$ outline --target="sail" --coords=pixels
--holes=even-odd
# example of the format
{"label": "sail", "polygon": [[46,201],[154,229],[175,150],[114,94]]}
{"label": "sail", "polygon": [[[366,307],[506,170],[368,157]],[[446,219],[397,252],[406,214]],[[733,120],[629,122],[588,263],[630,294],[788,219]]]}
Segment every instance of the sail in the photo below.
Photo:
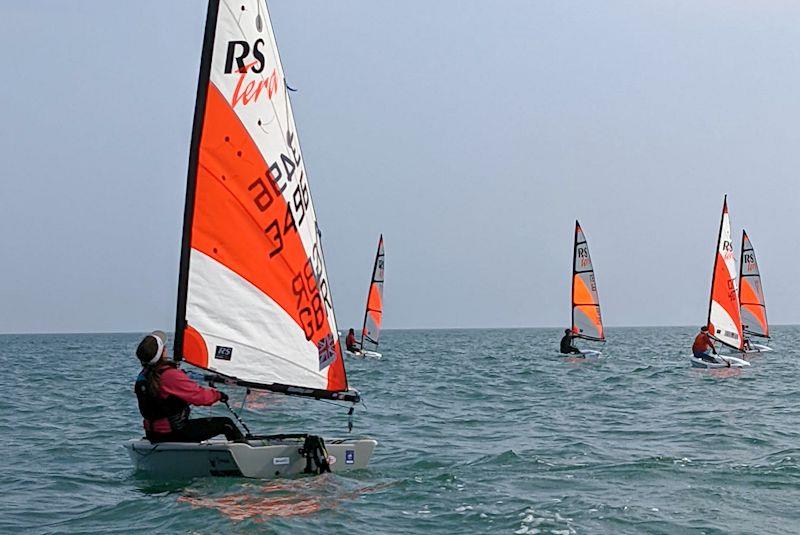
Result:
{"label": "sail", "polygon": [[208,10],[190,154],[176,324],[175,357],[235,379],[241,384],[301,395],[346,399],[348,386],[337,330],[330,288],[310,187],[269,13],[263,0],[210,0]]}
{"label": "sail", "polygon": [[764,337],[769,337],[769,329],[766,314],[766,307],[759,269],[754,249],[747,234],[743,229],[742,238],[742,248],[740,260],[740,281],[739,296],[742,327],[745,334]]}
{"label": "sail", "polygon": [[381,235],[379,240],[368,296],[361,338],[361,345],[362,349],[376,350],[378,346],[382,321],[383,305],[384,267],[384,247],[383,236]]}
{"label": "sail", "polygon": [[574,245],[572,293],[572,331],[576,336],[592,340],[601,340],[605,339],[593,266],[589,253],[588,245],[582,229],[578,221],[576,220]]}
{"label": "sail", "polygon": [[743,340],[737,289],[737,277],[734,254],[726,196],[724,201],[714,265],[708,320],[709,333],[719,341],[740,351],[743,346]]}

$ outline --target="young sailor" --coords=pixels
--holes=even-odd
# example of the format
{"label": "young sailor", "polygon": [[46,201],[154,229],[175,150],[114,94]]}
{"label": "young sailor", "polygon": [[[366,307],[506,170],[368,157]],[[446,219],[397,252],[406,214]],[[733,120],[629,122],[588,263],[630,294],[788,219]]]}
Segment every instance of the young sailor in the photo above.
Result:
{"label": "young sailor", "polygon": [[[717,352],[714,346],[713,341],[708,333],[708,327],[704,325],[700,328],[700,332],[696,337],[693,343],[692,350],[694,357],[707,362],[716,363],[723,363],[723,361],[716,358]],[[709,349],[715,355],[713,356],[708,353]],[[730,362],[727,363],[730,367]]]}
{"label": "young sailor", "polygon": [[357,343],[353,328],[350,328],[348,334],[346,338],[346,346],[347,350],[353,353],[361,351]]}
{"label": "young sailor", "polygon": [[581,354],[580,350],[571,343],[574,337],[570,329],[565,329],[565,334],[562,338],[560,344],[560,352],[563,354]]}
{"label": "young sailor", "polygon": [[190,405],[209,406],[219,401],[226,402],[229,398],[224,392],[199,386],[177,367],[176,363],[168,359],[165,333],[161,331],[154,331],[143,339],[137,347],[136,354],[142,365],[142,369],[135,383],[135,390],[146,436],[152,442],[200,442],[221,434],[229,440],[243,440],[244,436],[229,417],[213,417],[189,419]]}

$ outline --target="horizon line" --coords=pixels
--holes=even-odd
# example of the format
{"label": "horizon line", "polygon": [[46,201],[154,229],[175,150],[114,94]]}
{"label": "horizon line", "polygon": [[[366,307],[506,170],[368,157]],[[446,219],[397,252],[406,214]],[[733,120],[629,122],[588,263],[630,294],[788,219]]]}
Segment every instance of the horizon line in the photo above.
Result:
{"label": "horizon line", "polygon": [[[396,331],[450,331],[481,330],[485,331],[492,330],[539,330],[564,329],[564,326],[510,326],[508,327],[410,327],[388,328],[382,329],[383,332]],[[136,330],[134,331],[56,331],[0,332],[0,336],[39,335],[106,335],[119,334],[123,335],[136,334],[146,334],[152,330]],[[606,329],[663,328],[695,328],[695,324],[671,325],[623,325],[605,326]],[[798,323],[772,323],[770,327],[787,327],[800,326]],[[173,335],[174,331],[166,331],[168,335]]]}

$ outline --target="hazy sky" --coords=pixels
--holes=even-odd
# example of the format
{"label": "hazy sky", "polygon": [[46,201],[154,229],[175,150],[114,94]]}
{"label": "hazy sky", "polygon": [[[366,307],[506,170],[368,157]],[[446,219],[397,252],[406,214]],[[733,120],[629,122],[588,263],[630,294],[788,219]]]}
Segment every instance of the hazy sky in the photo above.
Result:
{"label": "hazy sky", "polygon": [[[702,324],[705,320],[715,242],[723,194],[728,194],[737,252],[742,225],[749,231],[762,271],[771,322],[800,323],[797,238],[798,176],[800,165],[800,3],[787,1],[643,1],[271,0],[271,12],[289,83],[297,89],[292,102],[321,227],[340,329],[360,323],[378,234],[386,237],[386,327],[565,326],[569,320],[569,288],[574,218],[581,219],[593,255],[604,318],[608,325]],[[205,10],[204,2],[148,0],[134,2],[0,1],[0,119],[0,332],[123,331],[173,327],[186,168]]]}

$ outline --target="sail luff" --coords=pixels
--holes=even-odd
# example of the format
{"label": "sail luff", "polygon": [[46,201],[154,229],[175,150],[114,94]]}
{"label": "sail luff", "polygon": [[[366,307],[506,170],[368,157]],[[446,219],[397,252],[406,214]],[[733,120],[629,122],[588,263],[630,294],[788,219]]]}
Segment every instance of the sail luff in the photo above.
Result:
{"label": "sail luff", "polygon": [[575,227],[573,245],[572,272],[570,306],[571,310],[571,328],[573,335],[577,334],[575,326],[575,287],[576,267],[578,239],[578,235],[580,227],[579,221],[576,218],[575,223]]}
{"label": "sail luff", "polygon": [[175,332],[174,333],[173,358],[177,361],[183,360],[183,351],[184,333],[187,325],[186,314],[190,255],[191,251],[191,239],[200,145],[204,121],[208,88],[210,77],[216,27],[220,0],[209,0],[207,10],[194,112],[187,177],[180,259]]}

